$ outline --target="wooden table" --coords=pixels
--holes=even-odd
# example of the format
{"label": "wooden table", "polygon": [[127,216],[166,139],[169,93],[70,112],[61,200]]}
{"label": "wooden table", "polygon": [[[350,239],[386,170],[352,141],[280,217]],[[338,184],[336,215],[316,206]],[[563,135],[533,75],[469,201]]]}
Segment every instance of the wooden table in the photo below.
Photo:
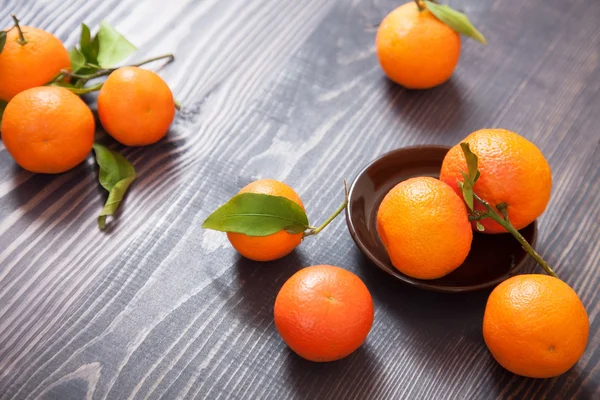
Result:
{"label": "wooden table", "polygon": [[[177,61],[161,72],[184,105],[166,139],[147,148],[125,148],[106,141],[134,163],[139,176],[110,231],[99,233],[95,219],[106,197],[97,182],[93,159],[69,172],[58,176],[32,175],[16,167],[2,145],[0,152],[0,399],[240,398],[377,399],[507,398],[600,399],[600,218],[600,66],[600,2],[593,0],[452,0],[451,5],[466,11],[489,39],[487,48],[465,39],[460,64],[450,82],[429,91],[406,91],[383,77],[374,52],[374,37],[379,21],[399,3],[391,0],[174,0],[38,1],[0,0],[3,27],[10,24],[9,12],[15,12],[24,23],[49,29],[71,46],[77,41],[82,20],[95,27],[105,18],[141,48],[136,60],[173,51]],[[523,379],[504,370],[493,360],[482,339],[481,324],[488,291],[459,295],[424,292],[400,283],[376,269],[354,246],[342,217],[318,237],[308,239],[293,254],[277,262],[258,264],[238,257],[223,234],[200,229],[206,215],[253,179],[268,177],[283,180],[300,192],[312,220],[322,220],[342,201],[342,178],[352,179],[367,162],[391,149],[416,144],[454,144],[471,132],[482,127],[501,127],[517,131],[538,145],[550,161],[554,176],[553,197],[540,221],[539,250],[581,297],[590,315],[591,329],[587,351],[572,371],[552,380]],[[302,267],[322,263],[338,265],[357,273],[372,291],[376,309],[374,326],[364,346],[345,360],[327,364],[305,362],[290,351],[276,332],[272,316],[273,300],[285,280]]]}

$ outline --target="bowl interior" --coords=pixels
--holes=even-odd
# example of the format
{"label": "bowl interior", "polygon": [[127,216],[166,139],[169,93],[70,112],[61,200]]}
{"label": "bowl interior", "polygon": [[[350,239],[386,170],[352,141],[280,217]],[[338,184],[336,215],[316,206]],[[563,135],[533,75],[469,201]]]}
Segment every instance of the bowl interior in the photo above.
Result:
{"label": "bowl interior", "polygon": [[[443,159],[449,148],[441,146],[417,146],[395,150],[373,161],[358,175],[351,187],[348,207],[346,213],[348,228],[355,242],[365,255],[380,268],[401,281],[426,289],[447,292],[460,292],[477,290],[494,286],[511,276],[516,274],[526,259],[526,253],[510,234],[489,234],[475,233],[470,253],[464,263],[450,274],[435,280],[422,280],[409,277],[398,271],[392,264],[377,232],[376,216],[380,204],[384,197],[396,184],[411,177],[428,176],[438,178]],[[536,235],[536,221],[520,231],[532,245]]]}

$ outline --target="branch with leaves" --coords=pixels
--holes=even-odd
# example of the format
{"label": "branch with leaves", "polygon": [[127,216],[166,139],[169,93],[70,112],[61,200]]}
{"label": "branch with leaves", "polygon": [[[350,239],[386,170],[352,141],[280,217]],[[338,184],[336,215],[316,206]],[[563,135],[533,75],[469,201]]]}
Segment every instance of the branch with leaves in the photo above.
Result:
{"label": "branch with leaves", "polygon": [[[479,231],[484,231],[484,227],[479,221],[488,218],[498,223],[517,239],[523,248],[545,271],[549,275],[556,277],[558,276],[548,264],[535,250],[512,224],[508,216],[506,203],[501,203],[493,207],[490,203],[478,196],[474,190],[475,184],[480,176],[480,172],[478,166],[478,156],[471,151],[468,143],[464,142],[460,144],[466,159],[467,165],[467,172],[461,171],[464,181],[458,181],[458,185],[469,210],[469,220],[474,221]],[[475,200],[485,208],[485,212],[476,211],[474,205]]]}
{"label": "branch with leaves", "polygon": [[[82,24],[79,45],[69,51],[71,62],[71,70],[63,70],[49,82],[50,85],[64,87],[79,95],[100,90],[103,83],[98,83],[92,86],[84,87],[89,81],[109,75],[116,70],[116,65],[137,51],[136,47],[104,20],[100,25],[98,33],[92,37],[90,28],[86,24]],[[148,59],[128,66],[138,67],[155,61],[166,60],[165,65],[175,60],[173,54],[167,54]]]}
{"label": "branch with leaves", "polygon": [[[118,69],[117,65],[137,51],[136,47],[107,22],[102,21],[97,34],[93,36],[91,30],[86,24],[82,24],[80,37],[78,45],[69,51],[70,67],[59,71],[53,70],[56,75],[47,85],[65,88],[75,94],[80,95],[100,90],[104,84],[98,78],[106,77]],[[101,185],[108,193],[108,197],[97,221],[100,229],[105,229],[107,217],[114,214],[121,203],[129,187],[136,178],[136,173],[132,164],[124,157],[118,153],[96,143],[92,146],[99,169],[99,181]],[[20,20],[12,14],[14,25],[9,29],[0,31],[0,53],[6,49],[7,33],[13,30],[18,31],[15,41],[20,45],[26,47],[34,44],[28,41],[28,34],[21,29]],[[165,65],[175,60],[173,54],[167,54],[148,59],[128,66],[139,67],[155,61],[164,61]],[[0,100],[0,123],[7,102]],[[175,100],[176,109],[180,109],[180,104]]]}

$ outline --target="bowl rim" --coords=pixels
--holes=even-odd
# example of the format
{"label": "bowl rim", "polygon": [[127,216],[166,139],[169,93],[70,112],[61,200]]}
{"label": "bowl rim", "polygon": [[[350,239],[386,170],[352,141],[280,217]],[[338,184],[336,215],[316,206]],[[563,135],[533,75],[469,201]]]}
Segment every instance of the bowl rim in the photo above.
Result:
{"label": "bowl rim", "polygon": [[[357,234],[351,212],[353,195],[355,191],[358,180],[376,163],[397,153],[402,152],[426,149],[444,150],[448,151],[451,147],[442,145],[413,145],[395,149],[385,153],[369,162],[354,178],[348,192],[348,204],[345,211],[346,215],[346,223],[352,239],[366,257],[380,269],[397,280],[416,287],[426,290],[447,293],[460,293],[476,291],[494,287],[503,281],[513,276],[517,275],[529,258],[527,253],[523,258],[504,274],[492,280],[474,285],[470,285],[450,286],[435,284],[435,280],[428,281],[410,277],[395,269],[391,272],[389,267],[380,261],[360,239]],[[533,231],[530,243],[533,247],[537,241],[538,231],[538,223],[536,218],[530,225],[533,225]]]}

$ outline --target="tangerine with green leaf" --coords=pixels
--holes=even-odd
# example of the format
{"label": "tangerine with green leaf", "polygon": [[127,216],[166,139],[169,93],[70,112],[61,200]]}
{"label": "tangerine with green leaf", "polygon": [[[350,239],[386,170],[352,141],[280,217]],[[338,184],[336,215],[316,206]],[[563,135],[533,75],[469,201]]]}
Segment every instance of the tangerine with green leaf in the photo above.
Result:
{"label": "tangerine with green leaf", "polygon": [[449,185],[430,177],[417,177],[401,182],[388,192],[379,207],[377,215],[377,230],[394,267],[406,275],[420,279],[436,279],[448,274],[460,266],[466,258],[470,250],[473,235],[465,205]]}
{"label": "tangerine with green leaf", "polygon": [[[477,156],[480,175],[472,190],[499,212],[506,212],[508,219],[517,230],[524,228],[541,215],[549,202],[552,185],[552,177],[550,165],[540,150],[531,142],[516,133],[502,129],[482,129],[471,134],[461,141],[468,144],[471,151]],[[468,171],[467,162],[460,143],[450,149],[442,163],[440,179],[449,185],[462,197],[462,191],[458,183],[464,181],[463,173]],[[503,233],[507,230],[492,219],[481,219],[480,223],[483,227],[485,233]],[[485,208],[480,202],[474,201],[475,212],[486,212]]]}
{"label": "tangerine with green leaf", "polygon": [[516,374],[533,378],[548,378],[560,375],[570,369],[582,357],[587,344],[589,332],[589,320],[585,308],[574,290],[558,278],[545,275],[529,274],[512,277],[498,285],[491,293],[486,305],[483,323],[483,334],[486,344],[493,356],[503,367]]}
{"label": "tangerine with green leaf", "polygon": [[473,37],[485,44],[484,36],[472,26],[465,15],[451,9],[447,6],[442,6],[429,1],[411,1],[395,9],[384,18],[379,27],[376,38],[376,48],[379,61],[384,72],[391,80],[409,89],[427,89],[441,84],[449,79],[459,61],[461,46],[460,32]]}
{"label": "tangerine with green leaf", "polygon": [[0,51],[0,100],[10,101],[17,94],[27,89],[48,84],[62,69],[69,69],[71,64],[68,52],[61,41],[49,32],[37,28],[15,24],[13,28],[7,30],[4,47]]}
{"label": "tangerine with green leaf", "polygon": [[[282,229],[278,232],[265,236],[250,236],[242,233],[228,232],[227,236],[231,244],[239,253],[245,257],[255,261],[271,261],[284,257],[290,253],[302,242],[303,236],[303,232],[295,233],[290,233]],[[290,187],[284,183],[270,179],[262,179],[251,183],[241,189],[239,193],[253,193],[264,194],[274,196],[281,196],[294,202],[304,210],[304,206],[298,194]]]}
{"label": "tangerine with green leaf", "polygon": [[18,164],[30,172],[53,174],[64,172],[74,167],[83,161],[91,151],[94,139],[95,124],[93,114],[86,104],[77,96],[66,89],[58,87],[43,86],[25,90],[16,95],[8,104],[4,111],[0,129],[5,147]]}
{"label": "tangerine with green leaf", "polygon": [[310,226],[302,201],[295,191],[284,183],[270,179],[262,179],[251,183],[241,189],[239,193],[211,214],[203,223],[203,228],[226,232],[229,240],[235,249],[242,255],[254,261],[271,261],[284,257],[294,250],[302,241],[304,237],[315,235],[319,233],[345,209],[348,201],[348,193],[346,188],[346,197],[343,203],[324,223],[317,227]]}

